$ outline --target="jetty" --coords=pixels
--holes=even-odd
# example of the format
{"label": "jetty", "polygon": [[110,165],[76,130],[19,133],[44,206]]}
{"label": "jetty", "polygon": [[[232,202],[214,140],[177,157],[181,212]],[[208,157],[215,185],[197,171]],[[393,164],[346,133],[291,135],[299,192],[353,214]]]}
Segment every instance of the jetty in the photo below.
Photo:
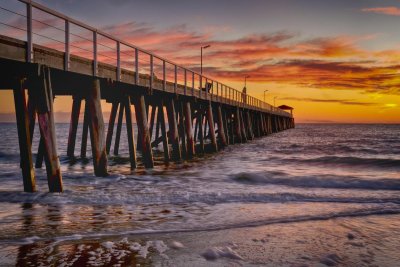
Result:
{"label": "jetty", "polygon": [[[45,163],[49,192],[63,192],[63,187],[55,128],[53,100],[58,96],[70,96],[72,100],[67,156],[73,159],[76,155],[77,128],[81,125],[82,129],[80,157],[85,158],[87,153],[88,135],[91,143],[94,171],[96,176],[106,176],[108,172],[108,158],[111,152],[115,155],[119,154],[120,141],[123,123],[125,123],[129,149],[130,166],[134,170],[139,164],[147,168],[154,168],[154,150],[162,146],[164,162],[187,160],[204,153],[213,153],[229,145],[240,143],[295,127],[293,115],[209,77],[150,52],[33,1],[15,0],[24,6],[24,12],[18,12],[0,3],[1,11],[17,17],[16,21],[25,23],[8,23],[0,22],[2,27],[10,27],[10,32],[18,32],[18,37],[0,33],[0,90],[13,90],[24,192],[36,192],[35,168],[41,168]],[[32,154],[32,141],[36,122],[40,130],[40,141],[34,163]],[[111,103],[112,107],[107,128],[103,118],[101,100]],[[79,45],[78,38],[90,43],[91,50]],[[38,37],[48,40],[47,45],[34,43]],[[83,105],[83,124],[78,123]],[[109,60],[110,52],[115,56],[115,60]],[[39,13],[48,19],[33,16]],[[51,19],[63,23],[50,23]],[[38,30],[41,26],[49,30]],[[104,47],[109,50],[105,54]]]}

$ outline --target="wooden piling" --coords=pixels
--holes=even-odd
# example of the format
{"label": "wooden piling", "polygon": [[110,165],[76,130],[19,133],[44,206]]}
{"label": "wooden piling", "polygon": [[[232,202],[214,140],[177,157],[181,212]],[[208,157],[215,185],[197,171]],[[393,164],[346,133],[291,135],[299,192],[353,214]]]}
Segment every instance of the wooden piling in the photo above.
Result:
{"label": "wooden piling", "polygon": [[174,99],[171,98],[166,100],[166,105],[168,120],[169,127],[170,141],[172,145],[172,159],[175,160],[181,160],[181,150],[179,140],[178,126],[177,125],[176,114],[174,102]]}
{"label": "wooden piling", "polygon": [[[29,132],[30,136],[31,144],[32,145],[34,131],[35,127],[36,119],[36,110],[34,97],[32,93],[30,93],[29,92],[28,105],[28,110],[29,128]],[[30,90],[28,90],[28,92],[32,91]]]}
{"label": "wooden piling", "polygon": [[193,122],[192,117],[191,107],[190,102],[186,101],[183,105],[184,111],[184,115],[185,127],[187,143],[187,154],[189,158],[193,157],[195,154],[195,144],[193,136],[193,132],[192,123]]}
{"label": "wooden piling", "polygon": [[38,169],[42,168],[43,162],[45,155],[44,141],[42,136],[40,136],[39,142],[37,156],[36,154],[35,168]]}
{"label": "wooden piling", "polygon": [[26,102],[25,92],[24,87],[24,79],[18,79],[13,89],[15,109],[17,125],[18,133],[19,146],[20,156],[20,164],[22,171],[24,191],[27,192],[35,192],[36,190],[35,173],[34,173],[32,157],[31,144],[31,140],[29,122],[28,112]]}
{"label": "wooden piling", "polygon": [[150,140],[152,139],[154,126],[156,110],[157,110],[157,106],[153,105],[152,105],[151,109],[151,113],[149,129],[150,135]]}
{"label": "wooden piling", "polygon": [[[248,131],[248,139],[253,140],[254,138],[253,126],[251,117],[250,112],[251,111],[247,111],[245,112],[246,114],[247,119],[246,117],[247,126],[246,124]],[[258,128],[257,126],[255,130],[257,131],[259,130],[259,126]],[[256,118],[255,121],[257,121]],[[259,133],[258,136],[260,136]]]}
{"label": "wooden piling", "polygon": [[218,150],[218,144],[217,144],[215,131],[212,106],[211,101],[207,106],[207,112],[206,112],[208,124],[209,129],[209,133],[211,141],[211,151],[213,152],[217,152]]}
{"label": "wooden piling", "polygon": [[108,176],[107,165],[107,159],[105,133],[105,129],[100,100],[101,99],[100,92],[100,80],[94,79],[91,87],[86,98],[88,107],[89,115],[89,127],[91,140],[92,154],[93,159],[94,171],[96,176]]}
{"label": "wooden piling", "polygon": [[223,126],[225,130],[226,141],[227,145],[231,144],[231,139],[229,133],[231,131],[229,131],[227,115],[226,113],[227,113],[226,109],[224,108],[222,112],[223,124]]}
{"label": "wooden piling", "polygon": [[197,122],[198,124],[198,134],[199,144],[198,149],[200,153],[204,153],[205,151],[204,142],[203,125],[203,121],[204,117],[203,113],[203,109],[201,105],[199,105],[198,112]]}
{"label": "wooden piling", "polygon": [[126,97],[125,95],[123,102],[125,111],[126,127],[127,132],[128,144],[130,160],[131,169],[135,169],[137,167],[136,148],[134,140],[134,135],[132,123],[131,102],[130,96],[128,94]]}
{"label": "wooden piling", "polygon": [[106,152],[108,156],[110,153],[111,146],[114,129],[115,121],[118,109],[119,103],[117,102],[113,102],[112,105],[109,121],[106,139]]}
{"label": "wooden piling", "polygon": [[176,104],[177,104],[176,107],[178,111],[179,115],[179,120],[178,129],[181,142],[181,152],[183,157],[188,157],[187,147],[186,140],[186,132],[185,128],[186,128],[184,120],[184,106],[183,108],[184,103],[181,101],[177,101]]}
{"label": "wooden piling", "polygon": [[76,96],[74,98],[73,96],[73,101],[71,114],[69,132],[67,148],[67,156],[71,158],[75,157],[74,156],[74,152],[75,148],[77,131],[79,120],[81,105],[81,98]]}
{"label": "wooden piling", "polygon": [[89,127],[89,112],[88,108],[87,99],[85,99],[85,107],[83,124],[82,128],[82,132],[81,151],[81,158],[86,158],[87,147],[87,143]]}
{"label": "wooden piling", "polygon": [[239,113],[239,115],[240,127],[242,135],[242,140],[243,142],[247,142],[248,138],[246,132],[245,124],[244,123],[243,112],[240,108]]}
{"label": "wooden piling", "polygon": [[240,111],[238,107],[236,107],[235,115],[234,118],[235,132],[236,138],[235,142],[238,143],[242,143],[243,141],[241,126]]}
{"label": "wooden piling", "polygon": [[119,110],[117,126],[115,141],[114,146],[114,154],[116,157],[119,153],[119,147],[121,134],[123,119],[124,113],[124,109],[125,105],[124,102],[120,102],[119,105]]}
{"label": "wooden piling", "polygon": [[158,118],[157,120],[160,125],[162,138],[164,154],[164,158],[165,162],[169,162],[170,160],[170,155],[168,135],[166,130],[165,117],[163,100],[161,99],[159,103],[158,110]]}
{"label": "wooden piling", "polygon": [[146,168],[154,168],[154,163],[152,150],[150,137],[150,133],[148,124],[147,111],[144,95],[139,95],[135,100],[135,110],[136,118],[138,129],[140,129],[140,133],[139,138],[140,136],[141,150],[143,159],[143,163]]}
{"label": "wooden piling", "polygon": [[226,136],[225,131],[225,127],[222,112],[220,104],[219,106],[218,104],[216,108],[217,110],[217,117],[218,135],[220,143],[221,146],[224,147],[228,145]]}
{"label": "wooden piling", "polygon": [[38,79],[36,95],[35,94],[37,108],[39,127],[44,146],[44,150],[48,184],[50,192],[63,192],[63,186],[59,159],[57,151],[57,145],[54,120],[53,97],[50,73],[50,68],[43,66],[42,65],[40,70],[41,74]]}

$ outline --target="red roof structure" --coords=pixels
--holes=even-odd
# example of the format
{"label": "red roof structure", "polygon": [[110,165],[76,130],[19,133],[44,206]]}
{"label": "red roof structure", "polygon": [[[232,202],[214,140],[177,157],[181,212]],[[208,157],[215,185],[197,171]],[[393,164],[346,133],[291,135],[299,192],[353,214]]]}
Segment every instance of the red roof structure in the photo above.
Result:
{"label": "red roof structure", "polygon": [[290,110],[291,114],[292,114],[294,108],[286,105],[282,105],[277,107],[280,109],[285,110]]}

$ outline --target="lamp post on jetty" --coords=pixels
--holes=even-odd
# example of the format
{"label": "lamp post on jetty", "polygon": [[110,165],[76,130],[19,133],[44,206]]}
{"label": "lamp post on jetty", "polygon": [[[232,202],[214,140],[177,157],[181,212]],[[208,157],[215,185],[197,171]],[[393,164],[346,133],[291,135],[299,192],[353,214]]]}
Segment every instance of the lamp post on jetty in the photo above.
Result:
{"label": "lamp post on jetty", "polygon": [[206,49],[210,47],[212,45],[208,45],[204,46],[201,46],[201,76],[203,73],[203,49]]}
{"label": "lamp post on jetty", "polygon": [[267,89],[265,90],[264,91],[264,102],[266,102],[266,94],[265,93],[269,90]]}

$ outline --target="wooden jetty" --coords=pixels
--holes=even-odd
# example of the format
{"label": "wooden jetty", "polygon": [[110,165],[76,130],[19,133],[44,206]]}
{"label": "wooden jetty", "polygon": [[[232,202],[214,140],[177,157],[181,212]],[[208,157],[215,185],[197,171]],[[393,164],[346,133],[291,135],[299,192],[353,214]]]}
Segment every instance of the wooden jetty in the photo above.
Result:
{"label": "wooden jetty", "polygon": [[[36,192],[34,166],[31,147],[34,128],[37,119],[40,131],[40,142],[35,164],[35,168],[41,168],[44,159],[46,168],[49,188],[49,192],[63,192],[63,187],[55,129],[53,101],[56,96],[72,96],[72,102],[67,154],[71,158],[75,157],[76,139],[81,106],[84,101],[82,140],[80,152],[80,157],[86,157],[88,133],[90,137],[93,159],[94,172],[96,176],[107,176],[107,156],[111,153],[113,136],[115,133],[113,154],[118,156],[122,129],[122,124],[126,122],[130,164],[132,170],[138,166],[138,153],[145,168],[154,167],[153,150],[162,145],[165,162],[189,159],[199,154],[217,151],[229,145],[243,142],[295,127],[292,113],[281,110],[219,82],[126,42],[32,1],[18,0],[26,6],[26,13],[17,15],[26,17],[26,41],[8,36],[0,35],[0,89],[13,90],[17,123],[24,191],[29,192]],[[33,10],[39,10],[64,22],[65,26],[62,30],[65,35],[63,51],[33,43],[34,32],[32,24],[41,20],[33,18]],[[70,25],[83,28],[91,33],[93,49],[91,58],[71,54]],[[116,64],[105,63],[100,60],[98,37],[104,38],[115,43]],[[103,119],[101,100],[106,100],[112,106],[107,130]],[[121,67],[122,57],[128,53],[121,46],[131,50],[132,69]],[[145,67],[141,66],[141,56],[150,60]],[[155,75],[156,69],[162,73],[162,78]],[[136,124],[132,117],[133,108]],[[133,128],[137,127],[137,137]]]}

